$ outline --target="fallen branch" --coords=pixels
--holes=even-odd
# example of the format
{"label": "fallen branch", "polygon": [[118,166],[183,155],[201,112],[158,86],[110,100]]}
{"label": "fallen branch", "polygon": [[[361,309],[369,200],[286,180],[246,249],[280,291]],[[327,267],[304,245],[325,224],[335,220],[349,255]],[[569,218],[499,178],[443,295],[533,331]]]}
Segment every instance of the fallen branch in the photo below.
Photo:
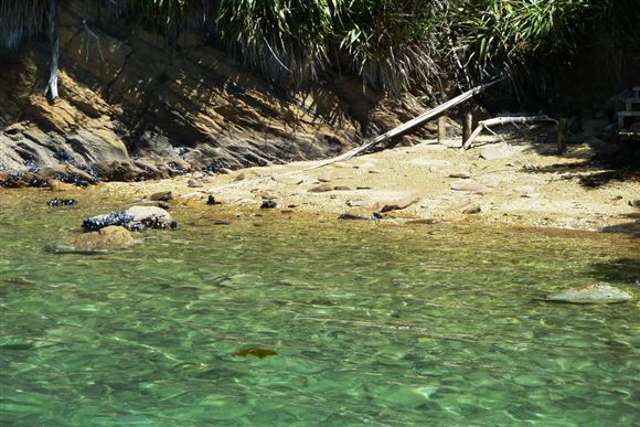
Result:
{"label": "fallen branch", "polygon": [[230,188],[251,185],[264,181],[286,177],[321,168],[337,162],[349,160],[358,154],[384,141],[408,131],[439,115],[450,108],[456,106],[506,79],[505,76],[476,87],[459,95],[431,110],[377,137],[371,141],[356,148],[331,159],[326,160],[308,168],[286,172],[272,177],[259,177],[252,179],[227,184],[214,189],[210,189],[209,193],[215,192]]}
{"label": "fallen branch", "polygon": [[490,127],[508,124],[528,124],[542,122],[549,122],[557,125],[558,121],[545,115],[540,116],[530,116],[508,117],[501,117],[480,121],[475,129],[466,141],[464,141],[462,148],[466,150],[470,148],[475,139],[479,136],[483,129],[491,131]]}
{"label": "fallen branch", "polygon": [[345,161],[350,159],[362,152],[394,137],[402,134],[414,128],[439,115],[449,109],[456,106],[481,93],[493,86],[505,80],[506,78],[502,77],[478,86],[453,98],[448,101],[393,129],[354,149],[332,159],[326,161],[307,170],[315,169],[340,161]]}

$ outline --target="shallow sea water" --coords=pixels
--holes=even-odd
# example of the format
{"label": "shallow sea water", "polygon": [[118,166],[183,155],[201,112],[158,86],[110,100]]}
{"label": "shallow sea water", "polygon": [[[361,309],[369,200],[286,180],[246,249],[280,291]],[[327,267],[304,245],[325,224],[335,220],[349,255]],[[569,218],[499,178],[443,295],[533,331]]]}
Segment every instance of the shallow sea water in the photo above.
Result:
{"label": "shallow sea water", "polygon": [[[46,244],[71,239],[84,216],[110,210],[110,203],[80,198],[80,209],[51,209],[44,206],[51,193],[23,192],[20,197],[0,193],[0,426],[305,426],[408,425],[461,426],[535,425],[542,426],[627,426],[640,424],[640,241],[617,236],[435,225],[396,226],[372,223],[296,221],[277,211],[236,220],[230,227],[211,225],[212,210],[175,213],[181,227],[175,232],[146,232],[144,245],[100,256],[56,255],[42,251]],[[535,300],[549,292],[602,280],[636,294],[635,302],[606,306],[550,305]]]}

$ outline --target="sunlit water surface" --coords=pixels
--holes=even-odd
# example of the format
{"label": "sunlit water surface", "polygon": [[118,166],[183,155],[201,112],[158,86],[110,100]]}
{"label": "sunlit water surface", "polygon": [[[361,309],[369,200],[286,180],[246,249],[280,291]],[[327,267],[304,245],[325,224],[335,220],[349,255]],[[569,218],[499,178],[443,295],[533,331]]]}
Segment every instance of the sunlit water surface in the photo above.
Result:
{"label": "sunlit water surface", "polygon": [[[112,206],[87,198],[78,209],[49,209],[45,204],[49,193],[0,193],[0,424],[6,426],[172,426],[247,425],[265,426],[352,425],[463,425],[618,426],[640,425],[640,307],[637,302],[608,306],[549,305],[535,300],[544,294],[569,287],[603,281],[640,295],[640,241],[623,237],[421,225],[399,227],[373,223],[296,221],[279,212],[238,219],[231,226],[211,225],[216,208],[175,213],[182,226],[175,232],[146,232],[144,245],[100,256],[58,255],[43,252],[44,245],[73,238],[84,216],[108,211]],[[273,354],[263,358],[235,354],[254,347]]]}

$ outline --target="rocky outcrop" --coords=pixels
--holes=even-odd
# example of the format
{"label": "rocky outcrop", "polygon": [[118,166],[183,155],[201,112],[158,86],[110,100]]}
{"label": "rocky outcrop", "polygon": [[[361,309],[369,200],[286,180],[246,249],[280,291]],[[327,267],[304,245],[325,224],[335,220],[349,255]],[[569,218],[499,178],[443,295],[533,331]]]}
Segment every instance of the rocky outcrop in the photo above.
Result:
{"label": "rocky outcrop", "polygon": [[[88,13],[83,1],[71,0],[61,6],[61,43],[60,99],[50,105],[43,94],[48,61],[46,44],[36,44],[19,56],[0,58],[3,74],[0,84],[0,182],[30,185],[41,184],[44,177],[84,185],[99,180],[131,180],[161,178],[196,170],[218,171],[272,163],[328,157],[350,148],[361,137],[392,127],[424,107],[417,102],[393,103],[362,89],[360,82],[343,77],[292,93],[284,93],[246,70],[199,36],[185,32],[171,45],[161,36],[113,23],[102,24],[94,9]],[[98,39],[81,31],[83,19],[87,21]]]}
{"label": "rocky outcrop", "polygon": [[88,218],[83,221],[82,228],[86,231],[97,231],[110,226],[119,226],[131,231],[141,231],[147,228],[159,229],[176,228],[177,224],[172,219],[171,215],[165,210],[159,207],[153,206],[134,206],[123,211],[113,212]]}

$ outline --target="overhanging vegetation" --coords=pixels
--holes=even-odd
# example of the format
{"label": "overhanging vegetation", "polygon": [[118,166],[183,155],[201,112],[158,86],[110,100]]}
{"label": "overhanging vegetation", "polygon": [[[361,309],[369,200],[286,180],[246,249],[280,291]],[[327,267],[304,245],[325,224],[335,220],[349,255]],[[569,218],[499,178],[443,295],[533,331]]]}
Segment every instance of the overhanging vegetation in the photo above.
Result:
{"label": "overhanging vegetation", "polygon": [[[443,76],[463,89],[489,76],[500,74],[529,78],[534,63],[552,67],[566,65],[585,42],[603,44],[612,58],[611,64],[622,65],[623,52],[638,48],[640,37],[640,8],[634,0],[245,0],[86,0],[88,7],[100,7],[111,20],[126,21],[152,29],[175,41],[183,31],[202,31],[212,43],[224,48],[274,83],[288,88],[299,87],[312,80],[320,80],[335,72],[349,73],[359,77],[370,86],[396,94],[408,89],[420,90],[440,81]],[[0,4],[0,44],[6,49],[17,49],[23,41],[51,34],[49,14],[53,3],[62,8],[73,0],[3,0]]]}

